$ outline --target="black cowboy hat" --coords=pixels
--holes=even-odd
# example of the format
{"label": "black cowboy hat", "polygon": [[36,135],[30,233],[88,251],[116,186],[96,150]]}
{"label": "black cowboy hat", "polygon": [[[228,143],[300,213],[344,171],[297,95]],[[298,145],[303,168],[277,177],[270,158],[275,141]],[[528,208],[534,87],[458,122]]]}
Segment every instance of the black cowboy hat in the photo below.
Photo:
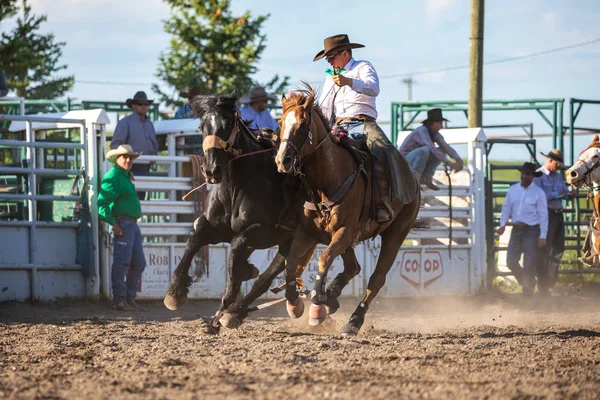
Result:
{"label": "black cowboy hat", "polygon": [[148,104],[152,104],[154,100],[148,100],[146,93],[143,91],[139,91],[137,92],[136,92],[132,99],[130,98],[126,100],[125,104],[130,108],[132,108],[132,104],[135,102],[147,102]]}
{"label": "black cowboy hat", "polygon": [[439,121],[443,121],[450,122],[450,121],[443,117],[441,108],[434,108],[427,111],[427,119],[423,121],[423,123]]}
{"label": "black cowboy hat", "polygon": [[179,93],[181,98],[192,98],[202,93],[202,86],[196,85],[192,85],[187,88],[187,91],[182,91]]}
{"label": "black cowboy hat", "polygon": [[251,103],[257,101],[262,101],[262,100],[266,101],[271,100],[273,101],[277,99],[277,96],[267,93],[263,86],[255,86],[247,93],[243,95],[240,99],[240,103],[245,104]]}
{"label": "black cowboy hat", "polygon": [[324,39],[324,49],[319,52],[314,58],[313,61],[317,61],[328,55],[337,51],[348,49],[361,48],[365,47],[364,45],[356,43],[351,43],[347,34],[338,34]]}
{"label": "black cowboy hat", "polygon": [[518,170],[522,173],[529,173],[534,174],[535,177],[539,177],[543,174],[541,171],[537,171],[537,169],[534,163],[529,162],[525,162]]}

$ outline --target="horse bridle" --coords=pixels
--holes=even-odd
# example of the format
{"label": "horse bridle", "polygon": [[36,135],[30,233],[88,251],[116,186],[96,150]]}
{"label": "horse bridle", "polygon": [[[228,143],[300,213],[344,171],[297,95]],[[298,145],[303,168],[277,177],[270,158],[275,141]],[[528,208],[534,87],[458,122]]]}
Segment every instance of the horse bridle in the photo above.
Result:
{"label": "horse bridle", "polygon": [[209,135],[204,138],[202,145],[205,154],[207,150],[214,149],[223,150],[231,154],[234,160],[235,159],[268,152],[272,152],[276,150],[275,148],[271,148],[248,153],[242,154],[243,150],[234,148],[236,142],[241,129],[248,129],[244,123],[239,112],[237,110],[234,115],[234,125],[231,133],[227,141],[222,139],[216,135]]}
{"label": "horse bridle", "polygon": [[585,179],[586,185],[592,185],[591,178],[591,173],[600,167],[600,156],[590,167],[586,161],[580,158],[577,159],[576,162],[581,162],[584,166],[586,168],[586,172]]}
{"label": "horse bridle", "polygon": [[[301,169],[305,161],[311,157],[319,148],[325,142],[329,135],[327,134],[316,146],[314,151],[302,159],[300,155],[303,147],[308,139],[312,145],[313,134],[310,129],[312,122],[312,108],[309,113],[309,117],[305,124],[306,130],[305,128],[306,133],[298,136],[299,130],[297,131],[293,138],[287,139],[281,139],[281,144],[286,143],[293,149],[295,153],[293,165],[295,175],[303,175]],[[299,137],[299,143],[295,143],[293,139]]]}
{"label": "horse bridle", "polygon": [[202,145],[204,153],[211,149],[220,149],[232,154],[234,158],[239,157],[243,150],[239,149],[236,149],[233,147],[237,139],[240,129],[239,123],[241,123],[241,117],[238,111],[236,111],[234,117],[234,125],[231,133],[227,141],[225,141],[216,135],[209,135],[204,138]]}

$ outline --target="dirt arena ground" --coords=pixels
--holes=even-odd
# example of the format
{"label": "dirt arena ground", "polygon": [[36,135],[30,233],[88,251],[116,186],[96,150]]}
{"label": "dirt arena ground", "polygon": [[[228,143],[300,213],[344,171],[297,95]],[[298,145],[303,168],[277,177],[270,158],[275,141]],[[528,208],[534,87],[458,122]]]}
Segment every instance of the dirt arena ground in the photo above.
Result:
{"label": "dirt arena ground", "polygon": [[0,398],[29,399],[241,399],[322,398],[326,399],[465,398],[557,398],[600,398],[600,295],[598,291],[570,290],[550,298],[523,299],[520,295],[489,295],[479,297],[381,300],[370,309],[367,321],[358,337],[350,339],[338,338],[337,333],[356,305],[356,300],[345,300],[333,319],[317,329],[310,329],[305,318],[293,321],[287,319],[283,303],[257,312],[237,331],[223,331],[219,337],[202,333],[202,318],[211,315],[217,308],[217,302],[190,302],[181,311],[169,312],[160,302],[146,303],[146,312],[126,313],[108,310],[104,303],[74,302],[37,305],[18,303],[0,303]]}

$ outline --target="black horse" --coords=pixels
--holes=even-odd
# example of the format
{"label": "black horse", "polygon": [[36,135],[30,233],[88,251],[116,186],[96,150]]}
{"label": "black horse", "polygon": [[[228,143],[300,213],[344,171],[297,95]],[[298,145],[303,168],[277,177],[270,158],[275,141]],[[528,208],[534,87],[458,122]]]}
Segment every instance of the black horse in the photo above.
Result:
{"label": "black horse", "polygon": [[[193,235],[188,239],[185,252],[173,275],[173,279],[167,290],[164,302],[168,309],[175,310],[185,304],[189,287],[192,283],[188,271],[193,258],[204,245],[226,242],[230,243],[227,286],[220,308],[210,325],[216,334],[220,328],[219,319],[227,311],[228,326],[238,326],[247,315],[249,305],[267,291],[274,278],[285,269],[284,258],[290,247],[293,230],[280,228],[280,216],[288,212],[295,216],[302,207],[302,202],[297,201],[285,204],[284,191],[298,191],[283,175],[278,173],[274,162],[275,148],[269,141],[257,139],[242,121],[236,107],[236,96],[197,96],[192,102],[192,115],[201,118],[200,129],[204,138],[203,146],[205,155],[203,171],[207,181],[214,184],[209,192],[204,213],[194,224],[195,228]],[[258,277],[258,269],[247,260],[255,249],[264,249],[279,245],[279,253],[265,272]],[[259,277],[248,294],[236,302],[242,282]],[[312,254],[312,249],[302,261],[305,266]],[[293,198],[294,193],[286,193],[287,198]],[[292,219],[291,224],[298,223]]]}

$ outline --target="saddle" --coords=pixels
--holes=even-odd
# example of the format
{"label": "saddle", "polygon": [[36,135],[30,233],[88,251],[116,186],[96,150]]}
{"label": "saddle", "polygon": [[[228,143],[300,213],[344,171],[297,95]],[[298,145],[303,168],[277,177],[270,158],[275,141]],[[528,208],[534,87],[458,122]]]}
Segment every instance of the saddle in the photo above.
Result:
{"label": "saddle", "polygon": [[373,159],[367,146],[366,135],[362,134],[358,135],[352,135],[346,130],[338,126],[332,130],[331,135],[333,141],[344,148],[352,156],[358,168],[347,178],[342,186],[335,195],[326,201],[322,202],[318,202],[313,198],[306,202],[304,207],[310,210],[317,211],[321,216],[321,223],[325,226],[331,209],[335,204],[342,201],[352,186],[359,175],[363,175],[367,181],[367,185],[359,222],[360,230],[364,232],[368,231],[368,224],[370,219],[375,219],[375,204],[380,200],[378,191],[373,183]]}

